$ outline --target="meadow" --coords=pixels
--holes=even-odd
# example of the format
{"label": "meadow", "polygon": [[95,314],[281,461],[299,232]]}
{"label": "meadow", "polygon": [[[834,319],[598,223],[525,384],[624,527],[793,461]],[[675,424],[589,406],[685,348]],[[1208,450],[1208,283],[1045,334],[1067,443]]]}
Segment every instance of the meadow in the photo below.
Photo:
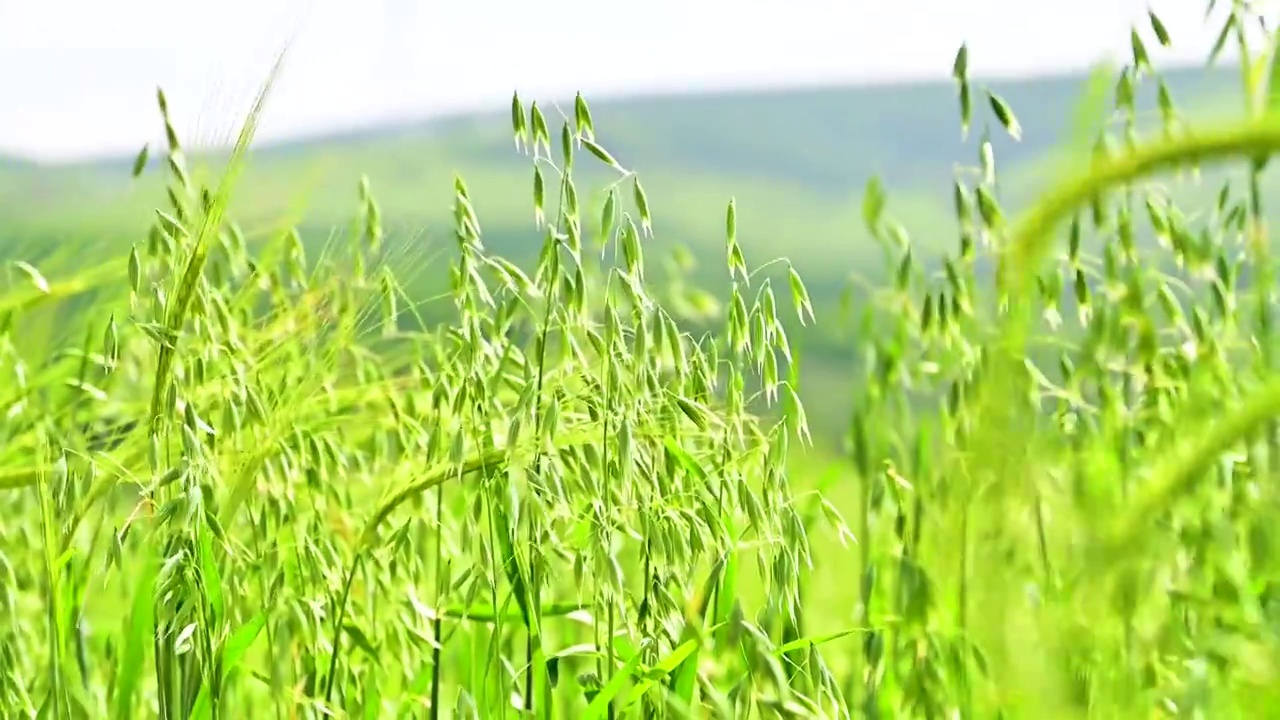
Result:
{"label": "meadow", "polygon": [[[271,96],[269,79],[225,158],[186,150],[158,93],[168,143],[132,161],[133,189],[122,196],[97,180],[119,164],[48,171],[13,165],[0,175],[0,205],[9,209],[9,282],[0,293],[0,618],[0,706],[8,718],[368,718],[957,718],[1267,717],[1280,711],[1280,497],[1273,483],[1280,442],[1274,271],[1267,234],[1268,158],[1280,148],[1280,66],[1274,44],[1251,48],[1242,29],[1257,20],[1243,3],[1230,10],[1220,37],[1242,51],[1230,97],[1238,111],[1180,111],[1146,48],[1172,42],[1154,14],[1134,28],[1132,57],[1081,82],[1063,141],[1010,173],[1002,153],[1035,132],[1014,97],[968,76],[968,47],[957,51],[950,90],[957,153],[973,160],[940,177],[948,203],[895,195],[892,184],[928,174],[926,163],[862,179],[856,204],[781,183],[729,163],[721,167],[743,185],[721,197],[707,178],[673,169],[651,180],[644,162],[678,150],[657,144],[612,148],[609,122],[580,95],[561,109],[513,96],[502,151],[524,164],[524,176],[447,174],[448,216],[410,210],[421,192],[390,163],[376,176],[335,181],[292,164],[286,150],[256,166],[249,149]],[[124,244],[99,255],[58,235],[98,231]],[[827,249],[820,240],[858,225],[857,248]],[[78,194],[75,208],[46,199],[63,181]],[[716,252],[680,245],[714,235]],[[668,200],[685,224],[661,225]],[[809,409],[842,392],[814,423]],[[767,248],[747,238],[796,238]]]}

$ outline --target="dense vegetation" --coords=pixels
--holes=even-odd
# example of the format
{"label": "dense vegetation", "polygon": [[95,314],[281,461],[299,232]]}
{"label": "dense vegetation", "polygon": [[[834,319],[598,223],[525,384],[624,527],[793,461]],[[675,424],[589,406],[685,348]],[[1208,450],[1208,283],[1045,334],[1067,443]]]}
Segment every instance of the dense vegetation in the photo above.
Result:
{"label": "dense vegetation", "polygon": [[[762,260],[785,256],[801,271],[823,323],[787,326],[793,340],[804,347],[803,392],[819,447],[833,448],[847,421],[853,398],[847,377],[856,327],[840,317],[839,307],[853,277],[876,286],[886,282],[877,248],[859,217],[858,201],[869,177],[878,176],[893,190],[889,211],[906,219],[920,266],[935,272],[956,231],[950,209],[952,168],[977,162],[977,137],[961,143],[954,118],[954,87],[933,81],[905,84],[632,98],[591,104],[601,141],[623,164],[643,170],[645,186],[656,209],[653,237],[645,243],[659,284],[669,283],[666,268],[676,247],[687,251],[687,280],[723,299],[728,291],[722,266],[723,202],[736,196],[742,220],[740,243],[750,256]],[[534,262],[541,240],[530,224],[528,161],[513,151],[505,107],[494,113],[258,147],[232,199],[233,215],[251,241],[295,224],[309,253],[316,254],[358,213],[357,180],[365,175],[378,199],[384,228],[392,238],[412,238],[430,262],[404,279],[406,293],[416,300],[439,297],[447,288],[447,263],[453,256],[450,202],[454,172],[461,174],[485,223],[486,248],[524,265]],[[20,169],[0,157],[0,217],[6,218],[0,257],[35,261],[50,247],[75,247],[79,258],[105,261],[128,250],[163,194],[161,173],[149,173],[129,184],[130,159]],[[1001,201],[1010,212],[1019,211],[1048,186],[1087,76],[1075,75],[988,82],[1018,111],[1025,135],[1017,142],[997,132],[991,139],[1001,165]],[[1175,101],[1194,116],[1214,119],[1240,106],[1236,68],[1173,69],[1161,77]],[[613,179],[603,168],[583,166],[575,177],[585,207],[594,219],[603,201],[602,187]],[[1158,84],[1151,82],[1136,87],[1135,110],[1141,127],[1159,127]],[[435,301],[419,308],[431,323],[451,319],[448,303]],[[1200,205],[1213,199],[1193,188],[1188,191]],[[544,107],[553,124],[566,108]]]}
{"label": "dense vegetation", "polygon": [[[527,186],[496,179],[483,199],[464,175],[449,180],[448,248],[434,248],[406,229],[431,220],[398,167],[357,186],[355,213],[331,234],[332,194],[283,225],[253,199],[299,197],[287,150],[253,173],[246,154],[271,85],[259,97],[230,156],[202,169],[184,151],[160,94],[168,147],[132,166],[157,209],[130,248],[135,206],[96,180],[108,168],[16,169],[2,181],[29,193],[61,178],[85,196],[77,212],[45,217],[39,191],[25,197],[9,287],[0,296],[0,504],[0,705],[9,717],[576,717],[1256,717],[1279,711],[1280,546],[1274,267],[1266,237],[1266,160],[1280,148],[1280,95],[1273,47],[1244,54],[1243,116],[1217,112],[1213,123],[1179,114],[1144,48],[1170,39],[1154,15],[1135,28],[1132,63],[1093,74],[1057,129],[1067,142],[1033,154],[1046,170],[1011,176],[1001,153],[1035,132],[1014,93],[994,93],[967,77],[967,47],[957,52],[951,102],[960,97],[960,156],[977,159],[948,178],[953,222],[934,226],[923,248],[894,217],[890,183],[872,178],[849,212],[818,187],[846,171],[838,161],[718,154],[713,142],[607,144],[611,123],[662,123],[640,111],[604,119],[579,96],[563,118],[515,96],[509,119]],[[864,285],[851,304],[848,364],[827,364],[819,397],[840,382],[850,389],[839,454],[807,452],[808,328],[843,322],[806,284],[838,292],[837,254],[801,238],[825,208],[862,226]],[[804,192],[758,191],[774,219],[749,209],[757,194],[712,199],[651,191],[644,161],[693,155],[742,181],[818,166]],[[693,273],[660,223],[665,203],[713,201],[718,260]],[[80,245],[40,245],[59,224],[122,236],[127,250],[100,261]],[[884,178],[910,185],[930,167],[888,155]],[[761,226],[795,240],[796,257],[746,242]],[[1225,16],[1224,44],[1257,21],[1242,3]],[[512,219],[519,200],[527,226],[489,226],[487,210]],[[1155,119],[1141,115],[1140,93],[1157,97]],[[434,285],[420,274],[447,265]],[[1212,192],[1182,189],[1198,177]]]}

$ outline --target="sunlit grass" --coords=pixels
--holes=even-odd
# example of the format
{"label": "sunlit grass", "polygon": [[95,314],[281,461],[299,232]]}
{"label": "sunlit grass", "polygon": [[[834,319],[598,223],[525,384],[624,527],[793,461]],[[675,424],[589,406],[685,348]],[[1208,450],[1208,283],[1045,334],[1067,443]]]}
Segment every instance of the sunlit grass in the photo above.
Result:
{"label": "sunlit grass", "polygon": [[[1187,129],[1177,113],[1099,156],[1088,127],[1066,143],[1072,158],[1025,213],[1005,213],[1007,179],[988,143],[993,133],[1021,134],[1015,108],[969,79],[962,49],[954,70],[976,166],[955,172],[955,231],[917,243],[911,227],[921,214],[872,180],[861,203],[818,219],[760,215],[769,185],[744,179],[740,193],[675,192],[679,177],[650,182],[641,158],[616,157],[598,144],[588,104],[579,97],[564,125],[513,97],[512,130],[529,182],[454,176],[424,195],[451,200],[431,238],[387,228],[382,197],[402,203],[419,188],[352,178],[348,196],[273,180],[285,212],[242,229],[233,191],[261,104],[221,173],[194,173],[173,133],[164,151],[148,228],[128,254],[99,266],[65,250],[13,265],[0,302],[0,612],[0,704],[11,717],[576,717],[1260,717],[1277,708],[1280,536],[1273,468],[1277,452],[1273,266],[1266,245],[1262,164],[1280,145],[1265,103],[1241,123]],[[882,267],[851,268],[837,251],[806,260],[864,284],[847,313],[856,352],[843,379],[852,411],[838,447],[809,442],[804,383],[835,384],[830,365],[808,376],[797,327],[847,322],[815,308],[794,258],[757,257],[747,238],[856,224]],[[655,270],[682,238],[664,235],[663,208],[683,203],[695,235],[722,239],[711,296],[696,294],[701,276]],[[1170,202],[1163,191],[1197,162],[1239,165],[1208,208]],[[527,216],[528,253],[496,252],[487,242],[486,211],[509,217]],[[424,322],[415,282],[432,262],[450,280],[430,302],[448,305],[452,322]],[[1134,109],[1126,94],[1087,93],[1082,109],[1115,116],[1106,137],[1122,137]],[[291,230],[318,212],[340,231],[308,239]],[[1119,84],[1160,81],[1145,64],[1142,79],[1121,67]],[[1160,39],[1156,19],[1137,36]],[[769,202],[802,203],[779,190]]]}

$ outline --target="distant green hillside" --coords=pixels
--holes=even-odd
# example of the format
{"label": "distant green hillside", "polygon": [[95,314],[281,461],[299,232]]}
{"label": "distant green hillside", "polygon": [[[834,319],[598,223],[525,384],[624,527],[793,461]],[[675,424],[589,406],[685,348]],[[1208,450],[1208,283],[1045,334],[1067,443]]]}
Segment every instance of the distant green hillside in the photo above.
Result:
{"label": "distant green hillside", "polygon": [[[989,113],[979,104],[980,121],[966,142],[961,141],[954,86],[944,81],[893,85],[647,97],[591,103],[600,141],[626,166],[639,172],[653,203],[656,236],[648,256],[656,261],[665,246],[686,245],[700,262],[706,279],[721,277],[725,204],[736,196],[741,242],[753,265],[782,255],[792,259],[807,279],[820,316],[831,313],[850,273],[877,274],[881,259],[861,227],[860,195],[868,178],[879,174],[890,190],[890,213],[905,224],[922,248],[949,249],[955,246],[949,187],[957,164],[975,165],[977,139]],[[470,186],[490,247],[519,259],[530,258],[540,242],[532,222],[531,162],[514,151],[506,107],[491,114],[450,118],[370,132],[262,147],[256,153],[235,205],[237,216],[249,230],[296,222],[312,242],[325,242],[355,214],[358,177],[368,175],[390,229],[424,242],[422,258],[448,249],[453,174],[460,173]],[[148,210],[163,201],[155,171],[136,184],[129,179],[130,158],[106,163],[21,169],[0,162],[0,237],[11,254],[42,254],[41,248],[83,243],[87,254],[114,252],[143,237]],[[1014,205],[1048,181],[1055,150],[1066,140],[1085,77],[1069,76],[989,83],[1015,109],[1025,133],[1018,143],[992,128],[1006,199]],[[1237,70],[1182,69],[1165,74],[1176,103],[1195,114],[1239,112]],[[810,372],[821,384],[822,415],[838,418],[849,389],[839,381],[848,357],[824,336],[808,333]],[[591,170],[581,175],[580,196],[589,200],[607,174]],[[1143,85],[1139,104],[1154,115],[1155,87]],[[554,105],[542,105],[554,131],[560,123]],[[581,151],[576,170],[585,171],[595,160]]]}
{"label": "distant green hillside", "polygon": [[[737,195],[749,250],[772,254],[780,250],[819,273],[831,272],[832,261],[856,259],[857,225],[850,222],[865,181],[879,173],[902,204],[899,212],[924,230],[943,221],[953,165],[976,161],[975,137],[961,143],[953,86],[945,81],[875,86],[649,97],[594,103],[592,107],[602,142],[626,165],[639,171],[653,197],[666,238],[716,250],[723,204]],[[452,173],[463,173],[485,204],[482,208],[490,228],[520,231],[529,227],[529,164],[513,150],[505,107],[489,115],[457,117],[374,132],[291,143],[259,149],[251,177],[241,193],[242,204],[262,213],[281,212],[305,196],[311,199],[306,219],[319,225],[344,221],[354,203],[356,179],[368,173],[391,221],[438,231],[436,224],[447,217]],[[74,215],[92,218],[104,204],[131,203],[143,208],[157,200],[148,192],[129,191],[127,159],[121,162],[45,169],[23,179],[26,186],[0,199],[7,216],[41,213],[56,223],[69,204],[80,205]],[[991,83],[1016,110],[1025,132],[1018,144],[995,132],[997,155],[1006,167],[1036,163],[1064,140],[1084,78],[1066,76]],[[1190,108],[1237,106],[1235,71],[1188,69],[1167,73],[1175,100]],[[1144,88],[1143,105],[1154,109],[1154,87]],[[549,120],[556,122],[555,106],[543,103]]]}

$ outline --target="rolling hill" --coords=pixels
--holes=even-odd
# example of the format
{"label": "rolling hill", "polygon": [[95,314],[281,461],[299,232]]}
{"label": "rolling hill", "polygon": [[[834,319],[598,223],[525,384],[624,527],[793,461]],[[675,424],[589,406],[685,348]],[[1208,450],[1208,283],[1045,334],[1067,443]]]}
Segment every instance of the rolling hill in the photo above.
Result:
{"label": "rolling hill", "polygon": [[[708,283],[721,276],[725,204],[736,197],[741,241],[752,265],[783,255],[791,259],[807,280],[819,317],[833,308],[851,273],[878,274],[879,254],[861,227],[860,198],[867,179],[878,174],[890,188],[889,212],[907,226],[925,254],[955,245],[949,193],[956,165],[976,165],[978,136],[989,114],[979,105],[979,120],[966,142],[961,140],[954,86],[947,82],[640,97],[591,104],[599,139],[624,166],[637,170],[650,193],[656,235],[649,258],[678,243],[690,249]],[[357,179],[368,176],[390,229],[429,248],[448,249],[453,174],[465,177],[485,228],[487,245],[517,260],[531,259],[540,239],[532,224],[531,161],[513,150],[508,111],[502,107],[491,114],[450,117],[359,133],[315,138],[257,148],[234,206],[235,216],[248,228],[297,223],[306,238],[323,243],[357,211]],[[0,250],[9,256],[42,254],[41,247],[76,245],[87,255],[115,253],[143,236],[150,208],[163,203],[157,172],[131,182],[129,158],[91,164],[48,166],[0,161]],[[1016,207],[1052,178],[1053,159],[1071,133],[1073,112],[1087,82],[1083,74],[989,83],[1013,107],[1025,132],[1020,142],[1013,142],[997,127],[991,128],[1007,203]],[[1175,101],[1194,115],[1233,113],[1239,106],[1237,70],[1186,68],[1164,74]],[[850,361],[846,349],[809,331],[811,373],[822,386],[815,422],[834,423],[842,416],[849,389],[837,381]],[[578,193],[596,203],[605,171],[587,170]],[[1154,86],[1143,85],[1139,105],[1150,115],[1156,111]],[[555,130],[559,113],[548,102],[543,107]],[[594,160],[582,151],[576,173]]]}

